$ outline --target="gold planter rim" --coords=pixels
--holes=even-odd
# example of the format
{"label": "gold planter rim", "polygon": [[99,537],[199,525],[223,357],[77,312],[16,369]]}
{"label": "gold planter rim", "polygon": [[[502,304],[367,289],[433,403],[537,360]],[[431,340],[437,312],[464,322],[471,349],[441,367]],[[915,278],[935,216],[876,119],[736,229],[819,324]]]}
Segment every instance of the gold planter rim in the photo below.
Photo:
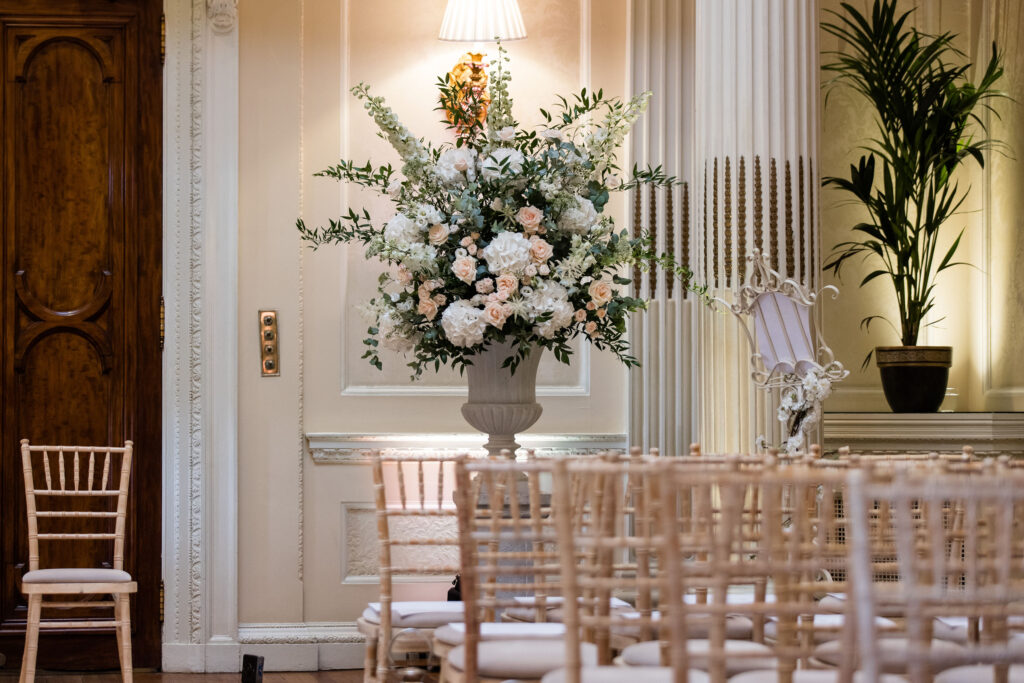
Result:
{"label": "gold planter rim", "polygon": [[876,363],[878,367],[908,366],[950,367],[952,363],[952,347],[948,346],[879,346],[875,348]]}

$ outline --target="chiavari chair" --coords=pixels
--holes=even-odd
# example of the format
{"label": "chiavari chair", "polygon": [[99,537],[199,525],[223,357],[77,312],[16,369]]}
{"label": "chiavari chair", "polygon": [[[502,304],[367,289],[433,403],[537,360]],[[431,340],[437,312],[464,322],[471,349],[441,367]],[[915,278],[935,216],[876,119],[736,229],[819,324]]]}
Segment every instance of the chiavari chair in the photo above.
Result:
{"label": "chiavari chair", "polygon": [[[607,683],[643,680],[653,682],[683,680],[699,683],[709,680],[703,671],[683,669],[679,679],[673,670],[657,661],[649,666],[610,666],[617,634],[630,632],[640,643],[659,636],[668,637],[664,615],[659,603],[666,591],[664,575],[659,572],[664,562],[658,520],[665,475],[673,465],[670,458],[639,457],[636,451],[628,458],[559,461],[555,469],[554,490],[555,519],[558,526],[561,577],[566,599],[564,610],[567,642],[565,667],[545,675],[543,683]],[[590,641],[597,646],[599,666],[590,665],[581,654]],[[612,610],[609,599],[628,595],[634,606],[627,610]]]}
{"label": "chiavari chair", "polygon": [[[900,653],[911,681],[1002,681],[1024,676],[1024,659],[1024,648],[1009,635],[1008,622],[1024,613],[1024,475],[992,463],[982,472],[937,473],[899,466],[888,478],[872,477],[861,471],[850,474],[851,537],[854,548],[853,581],[861,615],[858,638],[865,672],[871,673],[886,668],[889,658],[884,639],[877,637],[870,617],[884,608],[897,604],[904,609],[907,637]],[[884,515],[893,532],[899,588],[874,581],[866,547],[877,518]],[[961,647],[938,646],[931,633],[935,619],[949,617],[980,619],[980,636],[977,642],[968,641]]]}
{"label": "chiavari chair", "polygon": [[[379,555],[379,602],[371,603],[357,621],[358,630],[365,635],[364,681],[384,681],[391,667],[390,657],[394,654],[420,653],[428,649],[434,629],[462,620],[462,603],[445,601],[395,601],[394,576],[417,575],[449,578],[459,572],[457,516],[453,495],[455,487],[455,463],[467,456],[434,453],[416,454],[399,454],[374,452],[372,462]],[[425,552],[433,561],[424,562]]]}
{"label": "chiavari chair", "polygon": [[[551,601],[564,607],[556,533],[549,493],[544,493],[542,482],[551,478],[556,460],[539,458],[519,462],[507,459],[462,461],[456,466],[462,592],[465,610],[461,644],[450,650],[442,666],[444,678],[455,683],[470,681],[538,680],[546,673],[561,666],[565,657],[565,625],[546,621]],[[503,611],[516,608],[536,610],[535,623],[500,623]],[[583,647],[583,657],[590,662],[597,662],[593,644]]]}
{"label": "chiavari chair", "polygon": [[[129,595],[137,591],[137,584],[123,568],[128,491],[132,465],[133,443],[127,440],[124,447],[33,446],[25,439],[20,442],[26,497],[29,555],[28,572],[21,577],[22,591],[28,598],[25,647],[20,683],[33,683],[40,628],[78,629],[115,628],[122,679],[127,683],[133,681]],[[40,540],[51,546],[67,541],[92,543],[111,541],[112,560],[109,568],[83,567],[40,568]],[[41,621],[41,610],[46,609],[79,610],[91,608],[113,608],[113,620],[77,619]],[[77,600],[74,596],[108,596],[112,599]],[[89,531],[71,530],[75,524],[92,525]],[[59,601],[43,600],[50,596],[60,596]]]}

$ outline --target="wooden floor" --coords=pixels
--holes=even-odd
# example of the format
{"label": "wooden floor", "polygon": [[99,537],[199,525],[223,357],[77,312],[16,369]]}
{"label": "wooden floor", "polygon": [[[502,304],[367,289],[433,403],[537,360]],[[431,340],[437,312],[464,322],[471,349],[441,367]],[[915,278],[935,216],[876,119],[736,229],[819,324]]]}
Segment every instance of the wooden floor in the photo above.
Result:
{"label": "wooden floor", "polygon": [[[360,683],[364,677],[361,670],[344,670],[342,671],[296,672],[287,673],[268,672],[263,675],[263,683]],[[191,674],[169,673],[150,673],[136,672],[133,679],[137,683],[239,683],[241,674]],[[116,672],[100,674],[74,674],[41,672],[36,675],[36,683],[121,683],[121,675]],[[18,671],[0,670],[0,683],[16,683]]]}

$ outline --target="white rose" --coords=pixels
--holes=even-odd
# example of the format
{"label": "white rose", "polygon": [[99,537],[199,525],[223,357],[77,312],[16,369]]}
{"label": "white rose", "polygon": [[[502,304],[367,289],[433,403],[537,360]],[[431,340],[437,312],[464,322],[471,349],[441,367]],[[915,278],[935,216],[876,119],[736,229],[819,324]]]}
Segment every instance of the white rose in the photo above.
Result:
{"label": "white rose", "polygon": [[562,142],[565,138],[563,131],[558,129],[550,128],[541,132],[541,137],[553,141]]}
{"label": "white rose", "polygon": [[622,178],[617,174],[610,174],[606,179],[606,186],[610,189],[614,190],[619,188],[622,184]]}
{"label": "white rose", "polygon": [[446,308],[441,317],[441,324],[445,334],[449,341],[456,346],[467,348],[478,345],[482,342],[486,324],[481,311],[465,300],[456,300]]}
{"label": "white rose", "polygon": [[471,181],[475,178],[474,159],[473,152],[467,148],[448,149],[441,154],[434,168],[436,176],[449,185],[462,183],[467,180]]}
{"label": "white rose", "polygon": [[559,229],[572,233],[581,234],[588,232],[594,224],[598,222],[598,215],[593,203],[589,200],[579,196],[575,196],[576,206],[572,206],[563,211],[558,220]]}
{"label": "white rose", "polygon": [[481,254],[488,264],[488,269],[491,273],[498,274],[507,273],[520,274],[531,264],[531,244],[521,233],[503,232],[497,235],[486,248],[482,250]]}
{"label": "white rose", "polygon": [[384,229],[383,235],[386,240],[402,247],[407,246],[421,239],[419,228],[413,220],[403,214],[397,214],[389,220]]}
{"label": "white rose", "polygon": [[515,128],[512,126],[506,126],[498,131],[498,138],[503,142],[509,142],[515,139]]}
{"label": "white rose", "polygon": [[387,194],[393,199],[397,199],[400,195],[402,187],[402,183],[401,180],[396,178],[397,179],[392,180],[387,187]]}
{"label": "white rose", "polygon": [[518,174],[522,169],[522,165],[525,159],[522,153],[515,149],[502,147],[493,150],[483,162],[481,166],[481,175],[484,180],[493,180],[499,178],[504,172],[502,168],[504,163],[508,172],[512,174]]}

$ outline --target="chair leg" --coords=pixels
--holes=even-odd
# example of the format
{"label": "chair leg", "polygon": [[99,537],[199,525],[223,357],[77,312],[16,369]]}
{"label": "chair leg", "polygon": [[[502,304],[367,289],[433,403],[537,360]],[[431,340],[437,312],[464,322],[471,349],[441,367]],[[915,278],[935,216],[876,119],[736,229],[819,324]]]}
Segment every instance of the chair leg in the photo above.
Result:
{"label": "chair leg", "polygon": [[28,596],[28,613],[27,617],[25,645],[20,678],[20,683],[33,683],[35,676],[41,608],[42,594],[33,594]]}
{"label": "chair leg", "polygon": [[372,636],[367,636],[364,652],[364,675],[363,679],[364,683],[373,683],[376,679],[376,665],[377,635]]}
{"label": "chair leg", "polygon": [[126,592],[114,596],[115,608],[115,619],[117,623],[116,630],[119,660],[120,661],[123,683],[132,683],[133,679],[131,640],[130,607],[129,596]]}

